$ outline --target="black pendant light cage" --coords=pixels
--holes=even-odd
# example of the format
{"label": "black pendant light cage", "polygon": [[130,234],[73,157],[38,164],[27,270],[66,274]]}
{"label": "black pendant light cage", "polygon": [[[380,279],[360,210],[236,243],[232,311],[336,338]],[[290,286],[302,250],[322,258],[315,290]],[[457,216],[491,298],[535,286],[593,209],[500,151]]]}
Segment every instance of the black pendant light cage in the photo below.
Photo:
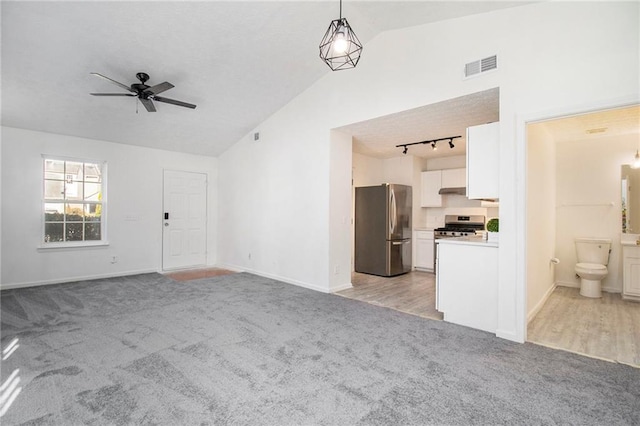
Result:
{"label": "black pendant light cage", "polygon": [[[333,71],[352,68],[356,66],[360,58],[362,47],[361,43],[345,18],[342,18],[340,11],[340,18],[332,21],[323,38],[319,46],[320,53],[320,57]],[[336,49],[336,43],[337,39],[343,45],[344,49]],[[340,9],[343,8],[340,1]]]}

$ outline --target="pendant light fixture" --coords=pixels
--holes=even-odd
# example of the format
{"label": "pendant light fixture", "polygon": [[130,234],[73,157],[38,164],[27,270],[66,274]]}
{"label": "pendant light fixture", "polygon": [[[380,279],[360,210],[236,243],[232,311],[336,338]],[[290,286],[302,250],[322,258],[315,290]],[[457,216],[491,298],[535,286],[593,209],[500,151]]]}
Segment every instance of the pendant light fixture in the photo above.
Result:
{"label": "pendant light fixture", "polygon": [[637,150],[636,154],[635,155],[633,163],[631,164],[631,168],[633,169],[637,169],[640,168],[640,150]]}
{"label": "pendant light fixture", "polygon": [[346,19],[342,17],[342,0],[340,0],[340,18],[332,21],[323,38],[319,46],[320,53],[320,57],[333,71],[351,68],[355,67],[359,61],[362,50],[362,45],[350,26]]}

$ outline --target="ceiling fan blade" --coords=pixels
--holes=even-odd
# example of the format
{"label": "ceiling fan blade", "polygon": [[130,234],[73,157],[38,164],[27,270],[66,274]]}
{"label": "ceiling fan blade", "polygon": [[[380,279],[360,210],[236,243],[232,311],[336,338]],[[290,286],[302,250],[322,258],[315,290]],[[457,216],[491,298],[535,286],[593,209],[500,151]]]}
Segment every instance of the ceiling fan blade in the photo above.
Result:
{"label": "ceiling fan blade", "polygon": [[91,74],[104,79],[108,81],[121,87],[130,92],[134,92],[135,93],[136,92],[129,87],[125,85],[110,78],[105,76],[98,73],[93,72],[89,74]]}
{"label": "ceiling fan blade", "polygon": [[133,97],[137,96],[135,94],[127,93],[90,93],[90,95],[97,96],[118,96]]}
{"label": "ceiling fan blade", "polygon": [[159,84],[148,88],[143,91],[144,93],[153,94],[153,95],[161,93],[174,87],[176,87],[175,86],[168,82],[164,82]]}
{"label": "ceiling fan blade", "polygon": [[194,109],[196,108],[196,105],[184,102],[171,99],[162,97],[154,96],[153,99],[157,101],[171,104],[175,105],[189,108]]}
{"label": "ceiling fan blade", "polygon": [[144,106],[148,112],[156,112],[156,109],[152,101],[149,99],[140,98],[140,101]]}

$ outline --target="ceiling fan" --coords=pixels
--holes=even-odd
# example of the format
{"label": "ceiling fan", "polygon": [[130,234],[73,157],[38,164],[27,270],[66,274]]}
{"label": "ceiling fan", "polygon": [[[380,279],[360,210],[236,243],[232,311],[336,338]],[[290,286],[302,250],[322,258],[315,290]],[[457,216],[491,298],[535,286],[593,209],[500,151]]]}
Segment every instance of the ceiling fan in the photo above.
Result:
{"label": "ceiling fan", "polygon": [[136,97],[144,106],[148,112],[156,112],[155,104],[151,101],[156,101],[194,109],[196,108],[196,105],[168,98],[157,96],[159,94],[174,87],[170,82],[164,82],[153,86],[149,86],[145,84],[149,79],[149,75],[143,72],[140,72],[135,75],[141,83],[132,83],[130,87],[98,73],[91,73],[91,74],[104,79],[130,92],[131,93],[89,93],[94,96],[121,96]]}

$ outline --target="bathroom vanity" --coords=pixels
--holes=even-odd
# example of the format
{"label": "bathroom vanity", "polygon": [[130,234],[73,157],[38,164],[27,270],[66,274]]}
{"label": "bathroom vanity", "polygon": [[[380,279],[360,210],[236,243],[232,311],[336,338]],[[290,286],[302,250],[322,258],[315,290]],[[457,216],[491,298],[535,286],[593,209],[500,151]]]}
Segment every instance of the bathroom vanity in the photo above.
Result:
{"label": "bathroom vanity", "polygon": [[623,287],[622,298],[627,300],[640,301],[640,245],[638,245],[636,241],[622,241],[623,261]]}

